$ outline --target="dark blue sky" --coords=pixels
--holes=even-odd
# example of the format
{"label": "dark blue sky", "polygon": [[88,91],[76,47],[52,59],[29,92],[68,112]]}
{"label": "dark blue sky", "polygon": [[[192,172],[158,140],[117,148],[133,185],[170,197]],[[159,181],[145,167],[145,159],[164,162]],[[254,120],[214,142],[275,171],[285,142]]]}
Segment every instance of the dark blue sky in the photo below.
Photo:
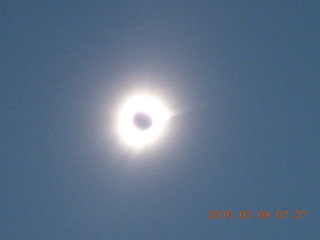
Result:
{"label": "dark blue sky", "polygon": [[[320,106],[319,94],[320,86],[320,3],[315,1],[156,1],[8,1],[0,5],[1,16],[0,59],[1,78],[0,85],[1,114],[0,123],[0,239],[21,239],[246,239],[320,239],[319,206],[320,134],[319,130]],[[116,113],[125,96],[143,89],[164,96],[170,108],[179,113],[169,121],[165,136],[153,147],[140,152],[125,151],[112,130]],[[232,211],[236,217],[240,211],[249,211],[256,217],[259,211],[271,211],[271,219],[208,219],[211,211]],[[299,209],[308,211],[306,219],[291,219]],[[277,219],[274,214],[278,211],[290,211],[288,219]]]}

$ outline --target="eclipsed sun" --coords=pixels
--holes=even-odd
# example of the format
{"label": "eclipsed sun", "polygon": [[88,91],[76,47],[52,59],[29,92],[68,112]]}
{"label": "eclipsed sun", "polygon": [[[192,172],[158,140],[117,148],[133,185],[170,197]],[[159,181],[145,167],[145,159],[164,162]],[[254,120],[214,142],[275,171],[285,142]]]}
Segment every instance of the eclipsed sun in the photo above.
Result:
{"label": "eclipsed sun", "polygon": [[127,100],[120,110],[118,126],[119,131],[121,136],[126,143],[134,147],[141,147],[152,142],[160,136],[163,131],[165,127],[166,121],[170,118],[170,113],[162,103],[161,101],[153,97],[146,95],[140,95],[131,98]]}

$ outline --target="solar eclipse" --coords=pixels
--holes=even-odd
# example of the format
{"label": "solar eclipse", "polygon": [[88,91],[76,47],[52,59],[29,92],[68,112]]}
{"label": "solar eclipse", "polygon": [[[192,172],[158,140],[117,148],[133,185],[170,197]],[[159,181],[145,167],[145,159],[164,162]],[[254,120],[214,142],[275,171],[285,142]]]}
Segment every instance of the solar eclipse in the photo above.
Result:
{"label": "solar eclipse", "polygon": [[133,147],[141,147],[152,142],[158,138],[164,130],[166,122],[170,116],[169,112],[161,101],[158,99],[149,95],[138,95],[128,99],[124,104],[121,109],[119,114],[118,129],[121,136],[125,143]]}

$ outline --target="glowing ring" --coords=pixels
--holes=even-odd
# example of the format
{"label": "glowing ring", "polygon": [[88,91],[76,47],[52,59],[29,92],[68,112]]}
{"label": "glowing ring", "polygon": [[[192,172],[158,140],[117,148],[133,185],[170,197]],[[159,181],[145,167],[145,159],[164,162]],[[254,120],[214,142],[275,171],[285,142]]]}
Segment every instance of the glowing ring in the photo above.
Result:
{"label": "glowing ring", "polygon": [[[131,97],[122,107],[119,116],[119,120],[118,129],[123,140],[128,144],[135,147],[140,147],[155,140],[162,132],[168,119],[170,115],[169,113],[162,103],[157,99],[150,96],[144,95]],[[143,121],[147,121],[140,126],[138,122],[134,119],[137,114],[145,114]],[[147,123],[148,119],[149,116],[151,123]],[[145,124],[147,126],[141,126]]]}

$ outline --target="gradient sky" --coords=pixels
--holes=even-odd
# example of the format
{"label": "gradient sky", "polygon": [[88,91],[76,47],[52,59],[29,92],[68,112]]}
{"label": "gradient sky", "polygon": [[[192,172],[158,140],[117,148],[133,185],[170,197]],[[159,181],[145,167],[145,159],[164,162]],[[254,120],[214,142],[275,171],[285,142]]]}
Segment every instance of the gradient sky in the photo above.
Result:
{"label": "gradient sky", "polygon": [[[88,239],[320,239],[319,181],[320,137],[319,126],[320,110],[320,1],[82,1],[75,1],[6,1],[1,4],[0,67],[1,71],[0,92],[0,238],[8,240],[27,239],[65,240]],[[126,149],[112,130],[119,107],[127,96],[140,91],[146,91],[162,96],[167,104],[176,114],[169,122],[164,135],[153,146],[137,152]],[[240,211],[251,211],[255,217],[259,211],[271,211],[271,219],[208,219],[210,211],[232,211],[236,217]],[[308,210],[306,219],[290,218],[299,210]],[[288,219],[277,219],[274,214],[278,211],[290,211]]]}

